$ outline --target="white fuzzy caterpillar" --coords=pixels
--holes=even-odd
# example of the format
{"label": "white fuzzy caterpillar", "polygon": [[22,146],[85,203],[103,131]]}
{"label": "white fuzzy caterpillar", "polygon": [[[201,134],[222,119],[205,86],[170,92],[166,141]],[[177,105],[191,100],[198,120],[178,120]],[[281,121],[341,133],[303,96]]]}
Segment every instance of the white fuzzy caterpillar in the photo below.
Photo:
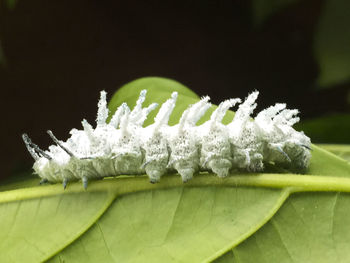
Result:
{"label": "white fuzzy caterpillar", "polygon": [[210,120],[199,126],[195,125],[210,107],[209,97],[204,97],[184,111],[178,124],[172,126],[168,125],[169,118],[175,106],[177,96],[176,92],[162,105],[152,124],[146,127],[142,126],[149,113],[157,107],[156,102],[145,108],[142,107],[146,94],[146,90],[142,90],[135,107],[131,110],[124,102],[116,111],[107,124],[108,111],[106,99],[106,92],[102,91],[98,104],[97,125],[94,129],[86,120],[82,121],[83,130],[71,129],[71,136],[66,142],[60,141],[49,130],[48,133],[55,143],[46,151],[42,150],[30,140],[26,133],[22,136],[28,150],[35,161],[33,169],[42,178],[42,182],[63,182],[64,189],[69,181],[82,180],[85,189],[89,179],[97,179],[109,176],[144,174],[148,175],[151,183],[159,182],[161,176],[169,171],[177,171],[185,182],[192,178],[194,174],[200,171],[211,171],[221,177],[227,176],[231,170],[238,169],[253,172],[258,172],[264,170],[264,163],[273,163],[279,166],[301,171],[308,167],[311,155],[310,150],[311,144],[310,139],[301,132],[294,130],[291,126],[299,121],[298,110],[287,110],[285,104],[277,104],[259,112],[253,121],[250,117],[256,107],[257,91],[253,92],[240,104],[232,122],[227,125],[222,124],[222,120],[228,109],[241,102],[240,98],[223,101],[212,114]]}

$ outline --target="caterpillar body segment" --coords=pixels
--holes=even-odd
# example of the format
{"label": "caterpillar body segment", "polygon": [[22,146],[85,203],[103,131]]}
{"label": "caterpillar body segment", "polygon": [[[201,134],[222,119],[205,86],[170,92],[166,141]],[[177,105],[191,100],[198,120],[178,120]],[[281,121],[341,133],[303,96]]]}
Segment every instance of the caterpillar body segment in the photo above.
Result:
{"label": "caterpillar body segment", "polygon": [[[258,113],[254,121],[251,116],[256,106],[256,102],[259,92],[254,91],[241,103],[240,99],[231,99],[223,101],[212,114],[209,120],[200,126],[195,125],[211,106],[208,95],[196,103],[188,107],[183,113],[178,124],[172,126],[168,125],[169,118],[175,106],[177,98],[176,92],[162,105],[152,124],[144,128],[143,124],[149,113],[157,107],[156,103],[143,107],[147,91],[143,90],[132,111],[125,103],[121,104],[107,124],[108,111],[106,99],[106,92],[102,91],[99,102],[95,128],[84,119],[81,130],[74,129],[70,131],[70,138],[66,141],[59,141],[51,131],[47,131],[54,143],[45,152],[35,145],[25,133],[22,137],[28,150],[35,161],[33,168],[43,182],[62,183],[65,189],[70,181],[81,180],[85,189],[90,179],[100,179],[110,176],[148,174],[151,183],[157,183],[166,172],[175,172],[179,173],[184,183],[192,178],[198,171],[211,171],[220,177],[224,177],[234,170],[241,170],[249,172],[263,172],[265,163],[273,163],[278,166],[298,171],[304,171],[309,165],[311,145],[310,139],[303,133],[293,129],[292,125],[299,121],[298,110],[286,109],[286,104],[278,103]],[[233,107],[240,102],[232,122],[227,125],[222,124],[222,120],[229,108]]]}

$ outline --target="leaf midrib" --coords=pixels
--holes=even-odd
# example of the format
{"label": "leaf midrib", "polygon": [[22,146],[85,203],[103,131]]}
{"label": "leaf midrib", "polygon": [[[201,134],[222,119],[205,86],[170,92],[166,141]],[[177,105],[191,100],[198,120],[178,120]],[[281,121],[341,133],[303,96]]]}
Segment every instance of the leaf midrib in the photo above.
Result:
{"label": "leaf midrib", "polygon": [[145,191],[163,189],[178,187],[204,187],[209,186],[232,187],[244,187],[291,188],[291,192],[329,191],[342,192],[350,192],[350,178],[318,175],[277,174],[237,174],[224,178],[220,178],[213,174],[209,173],[201,173],[191,181],[185,184],[182,182],[180,177],[176,174],[164,176],[159,184],[150,184],[147,176],[137,176],[114,178],[107,178],[103,180],[95,182],[89,185],[88,190],[84,190],[80,183],[76,182],[69,185],[68,189],[64,190],[60,184],[46,186],[42,186],[5,191],[0,193],[0,203],[52,196],[56,195],[89,192],[110,192],[119,195],[129,194],[141,191]]}

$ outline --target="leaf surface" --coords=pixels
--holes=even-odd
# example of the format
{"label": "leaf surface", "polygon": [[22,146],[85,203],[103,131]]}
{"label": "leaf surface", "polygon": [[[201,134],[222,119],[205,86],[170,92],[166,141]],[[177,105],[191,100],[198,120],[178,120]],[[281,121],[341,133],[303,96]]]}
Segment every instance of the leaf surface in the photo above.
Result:
{"label": "leaf surface", "polygon": [[113,200],[114,196],[107,192],[86,192],[88,193],[70,194],[64,194],[55,196],[4,203],[0,204],[0,237],[4,242],[0,242],[0,262],[41,262],[49,258],[69,244],[89,228],[104,211]]}
{"label": "leaf surface", "polygon": [[275,216],[256,233],[224,256],[217,262],[292,262],[326,262],[349,262],[350,254],[348,247],[350,240],[350,222],[349,215],[350,195],[342,193],[300,193],[291,195]]}
{"label": "leaf surface", "polygon": [[[150,262],[201,262],[213,259],[237,244],[261,226],[276,210],[288,195],[288,191],[281,195],[280,190],[245,188],[202,187],[200,188],[179,188],[164,190],[149,191],[125,196],[118,198],[100,220],[85,234],[72,245],[58,255],[64,262],[95,262],[102,258],[104,262],[142,262],[146,260]],[[96,240],[104,240],[96,248]]]}
{"label": "leaf surface", "polygon": [[350,145],[332,144],[321,144],[318,146],[348,161],[349,163],[350,161]]}

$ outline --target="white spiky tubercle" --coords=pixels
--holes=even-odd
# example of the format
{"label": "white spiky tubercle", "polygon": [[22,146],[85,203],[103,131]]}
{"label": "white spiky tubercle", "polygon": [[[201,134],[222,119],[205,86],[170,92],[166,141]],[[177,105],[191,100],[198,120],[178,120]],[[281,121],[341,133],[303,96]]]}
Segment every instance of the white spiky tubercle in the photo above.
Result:
{"label": "white spiky tubercle", "polygon": [[230,99],[221,103],[212,114],[210,120],[199,126],[195,125],[210,107],[209,97],[204,97],[196,103],[188,107],[183,113],[179,123],[173,126],[168,125],[169,118],[175,106],[177,96],[176,92],[162,105],[152,124],[146,127],[142,126],[148,115],[158,105],[154,103],[145,108],[141,108],[146,96],[146,90],[142,90],[135,106],[132,111],[124,102],[116,111],[107,124],[108,111],[106,99],[106,92],[102,91],[100,100],[98,104],[97,125],[94,129],[86,120],[82,120],[83,130],[71,129],[71,136],[66,142],[58,141],[49,130],[48,132],[56,144],[50,146],[47,151],[43,151],[36,145],[32,143],[25,133],[23,137],[28,150],[35,160],[33,167],[35,171],[44,181],[53,182],[63,182],[64,188],[68,181],[82,180],[85,188],[89,179],[97,179],[109,176],[147,174],[152,183],[159,181],[161,176],[170,171],[177,171],[185,182],[192,178],[194,174],[200,171],[212,171],[220,177],[226,177],[231,170],[242,170],[250,172],[259,172],[264,170],[264,163],[273,163],[278,166],[295,170],[304,171],[308,166],[311,155],[310,151],[311,143],[309,138],[304,133],[293,130],[292,125],[299,121],[298,110],[287,110],[285,104],[278,103],[258,113],[255,119],[251,119],[258,95],[257,91],[252,92],[238,108],[232,122],[227,125],[222,124],[222,120],[228,109],[241,102],[241,99]]}

